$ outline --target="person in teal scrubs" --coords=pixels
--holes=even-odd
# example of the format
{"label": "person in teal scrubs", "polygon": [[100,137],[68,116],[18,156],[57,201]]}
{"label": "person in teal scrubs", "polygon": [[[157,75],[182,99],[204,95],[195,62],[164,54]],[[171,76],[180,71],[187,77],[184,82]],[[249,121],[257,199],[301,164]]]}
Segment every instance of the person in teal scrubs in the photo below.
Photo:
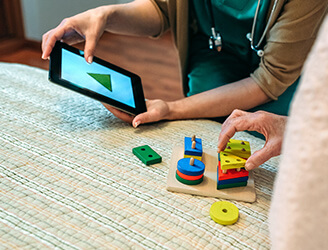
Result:
{"label": "person in teal scrubs", "polygon": [[[178,53],[185,98],[169,102],[159,99],[146,101],[147,111],[136,116],[131,116],[108,105],[104,105],[112,114],[136,127],[142,124],[164,120],[171,120],[222,117],[229,115],[235,109],[252,111],[263,110],[282,115],[288,114],[288,108],[297,84],[292,84],[299,76],[307,54],[311,48],[319,26],[328,6],[328,0],[321,1],[313,0],[214,0],[138,0],[125,4],[102,6],[66,19],[58,26],[44,35],[42,44],[43,58],[48,58],[56,41],[63,40],[73,44],[85,39],[84,58],[91,64],[96,45],[104,31],[122,34],[155,37],[161,36],[166,30],[171,29]],[[209,40],[221,51],[211,50]],[[189,32],[189,27],[195,27],[194,32]],[[222,46],[216,46],[221,39]],[[253,24],[253,20],[256,20],[255,29]]]}
{"label": "person in teal scrubs", "polygon": [[[196,0],[192,0],[192,15],[197,23],[197,27],[190,41],[188,76],[187,96],[193,95],[231,83],[248,77],[259,66],[260,58],[250,46],[250,42],[246,35],[251,31],[255,13],[258,4],[258,0],[203,1]],[[289,105],[298,84],[298,80],[280,96],[278,100],[269,102],[248,110],[253,112],[258,110],[262,110],[281,115],[288,115]],[[258,12],[257,22],[254,41],[260,39],[259,37],[264,31],[270,0],[262,1]],[[222,48],[219,52],[215,49],[209,49],[209,39],[210,38],[212,25],[220,35],[222,43]],[[218,121],[223,122],[226,117],[213,118]],[[264,41],[261,46],[263,47]]]}

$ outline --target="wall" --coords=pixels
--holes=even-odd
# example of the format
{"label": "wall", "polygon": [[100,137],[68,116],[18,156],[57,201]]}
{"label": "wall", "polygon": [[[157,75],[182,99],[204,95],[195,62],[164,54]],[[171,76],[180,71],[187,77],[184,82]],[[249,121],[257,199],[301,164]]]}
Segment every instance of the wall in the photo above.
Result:
{"label": "wall", "polygon": [[130,2],[129,0],[21,0],[23,16],[24,23],[25,33],[26,38],[30,40],[41,41],[43,34],[50,29],[55,27],[66,17],[68,17],[84,11],[88,9],[103,5]]}

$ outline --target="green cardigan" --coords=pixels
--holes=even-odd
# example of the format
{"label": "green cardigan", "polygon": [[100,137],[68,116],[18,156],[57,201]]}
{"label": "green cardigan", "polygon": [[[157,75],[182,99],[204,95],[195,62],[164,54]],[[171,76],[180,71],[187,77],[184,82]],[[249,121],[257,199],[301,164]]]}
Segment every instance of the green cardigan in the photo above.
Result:
{"label": "green cardigan", "polygon": [[[278,0],[273,16],[269,25],[269,30],[266,37],[266,43],[264,47],[264,56],[262,57],[258,68],[250,75],[261,88],[271,99],[275,100],[300,76],[304,62],[313,44],[320,25],[326,13],[328,5],[328,0]],[[188,33],[190,25],[189,20],[189,0],[151,0],[160,15],[162,28],[158,36],[161,36],[166,30],[171,29],[179,55],[181,75],[184,89],[187,83],[187,72],[186,72],[188,56]],[[273,2],[270,8],[272,8]]]}

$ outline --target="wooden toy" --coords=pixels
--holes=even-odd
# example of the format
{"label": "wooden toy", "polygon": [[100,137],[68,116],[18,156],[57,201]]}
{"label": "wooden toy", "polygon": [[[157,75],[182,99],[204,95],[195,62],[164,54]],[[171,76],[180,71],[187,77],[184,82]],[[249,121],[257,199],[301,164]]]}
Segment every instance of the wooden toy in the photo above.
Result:
{"label": "wooden toy", "polygon": [[239,211],[237,207],[233,204],[227,201],[219,201],[214,203],[213,203],[210,209],[210,215],[213,220],[217,223],[218,223],[222,225],[231,225],[238,221],[239,215]]}
{"label": "wooden toy", "polygon": [[249,172],[243,168],[239,171],[238,171],[235,169],[230,169],[225,173],[224,174],[221,168],[221,163],[219,160],[218,165],[218,180],[225,180],[232,179],[236,178],[247,177],[249,176]]}
{"label": "wooden toy", "polygon": [[240,187],[247,186],[247,181],[243,182],[234,183],[226,184],[218,184],[217,187],[218,190],[231,188]]}
{"label": "wooden toy", "polygon": [[249,142],[240,140],[232,139],[231,138],[227,144],[226,149],[225,148],[224,152],[230,153],[236,156],[238,156],[245,159],[249,158],[251,154],[251,151]]}
{"label": "wooden toy", "polygon": [[187,185],[196,185],[200,184],[203,180],[203,175],[200,179],[196,180],[188,180],[181,178],[176,172],[176,179],[180,182]]}
{"label": "wooden toy", "polygon": [[203,162],[196,159],[195,158],[192,163],[192,160],[193,158],[183,158],[179,160],[177,164],[177,170],[181,173],[190,176],[198,176],[203,174],[205,169],[205,165]]}
{"label": "wooden toy", "polygon": [[224,174],[225,173],[227,172],[223,170],[232,169],[237,169],[237,171],[240,171],[241,168],[245,166],[246,160],[240,157],[234,155],[230,153],[223,151],[221,151],[220,154],[221,169],[222,169]]}
{"label": "wooden toy", "polygon": [[162,157],[158,154],[149,146],[148,145],[144,145],[144,146],[135,147],[132,151],[134,155],[136,155],[144,164],[149,165],[150,165],[162,162]]}
{"label": "wooden toy", "polygon": [[202,161],[202,156],[186,155],[184,155],[184,158],[192,158],[196,159],[200,161]]}
{"label": "wooden toy", "polygon": [[201,157],[203,153],[202,142],[203,141],[199,138],[197,138],[194,136],[192,137],[185,137],[184,142],[185,149],[184,154],[184,155],[191,156],[197,156]]}
{"label": "wooden toy", "polygon": [[252,202],[256,201],[256,195],[253,174],[252,172],[249,172],[249,178],[246,186],[231,188],[217,190],[217,179],[218,157],[218,152],[214,149],[203,149],[203,156],[202,161],[206,167],[203,176],[202,182],[196,185],[189,185],[184,184],[178,180],[176,176],[177,168],[177,164],[179,160],[183,157],[184,153],[184,145],[173,147],[167,180],[167,184],[166,189],[172,192],[177,192],[195,195],[220,198],[225,199],[229,199],[247,202]]}
{"label": "wooden toy", "polygon": [[178,176],[186,180],[198,180],[202,178],[203,176],[203,174],[198,176],[191,176],[183,174],[178,170],[176,172]]}

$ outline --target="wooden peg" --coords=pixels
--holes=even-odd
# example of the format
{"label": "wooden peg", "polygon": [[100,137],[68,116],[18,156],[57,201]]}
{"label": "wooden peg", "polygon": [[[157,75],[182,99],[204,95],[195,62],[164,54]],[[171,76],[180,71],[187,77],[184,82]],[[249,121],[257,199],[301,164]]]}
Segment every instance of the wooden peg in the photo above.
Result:
{"label": "wooden peg", "polygon": [[194,158],[190,158],[190,165],[193,166],[194,164]]}
{"label": "wooden peg", "polygon": [[196,141],[192,141],[192,149],[195,149],[196,145]]}
{"label": "wooden peg", "polygon": [[196,137],[194,134],[192,137],[192,142],[195,141]]}

